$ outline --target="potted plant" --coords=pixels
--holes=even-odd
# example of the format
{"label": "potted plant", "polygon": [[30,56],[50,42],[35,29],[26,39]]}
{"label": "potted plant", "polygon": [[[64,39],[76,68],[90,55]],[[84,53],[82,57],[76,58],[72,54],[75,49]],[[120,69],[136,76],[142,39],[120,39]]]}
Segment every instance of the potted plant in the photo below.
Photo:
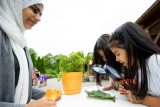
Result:
{"label": "potted plant", "polygon": [[80,93],[81,91],[82,82],[83,70],[84,65],[85,61],[83,52],[79,51],[77,52],[72,52],[71,54],[67,55],[60,55],[60,71],[59,78],[63,79],[62,80],[62,84],[64,93],[67,94],[73,94]]}

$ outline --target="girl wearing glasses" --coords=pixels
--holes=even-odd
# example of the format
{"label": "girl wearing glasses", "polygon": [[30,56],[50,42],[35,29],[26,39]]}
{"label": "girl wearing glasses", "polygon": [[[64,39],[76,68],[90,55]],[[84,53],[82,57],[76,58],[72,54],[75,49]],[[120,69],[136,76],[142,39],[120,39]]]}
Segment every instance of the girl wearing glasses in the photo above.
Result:
{"label": "girl wearing glasses", "polygon": [[115,55],[116,56],[116,60],[121,63],[127,68],[128,68],[128,71],[124,73],[125,78],[127,78],[129,82],[127,83],[128,85],[128,89],[125,89],[121,84],[119,90],[121,94],[123,94],[127,95],[129,100],[133,103],[140,103],[146,105],[150,107],[158,107],[160,104],[160,83],[159,85],[160,77],[160,49],[147,35],[144,31],[144,30],[134,23],[130,22],[126,22],[115,30],[115,32],[113,33],[109,42],[109,46],[111,50]]}
{"label": "girl wearing glasses", "polygon": [[[30,29],[39,22],[41,17],[43,8],[42,1],[40,0],[0,0],[0,107],[56,107],[56,105],[55,101],[51,101],[47,98],[43,97],[45,93],[39,90],[32,88],[32,79],[31,75],[33,70],[33,67],[29,52],[26,43],[26,41],[23,34],[26,29]],[[31,99],[35,99],[35,101],[30,102]]]}

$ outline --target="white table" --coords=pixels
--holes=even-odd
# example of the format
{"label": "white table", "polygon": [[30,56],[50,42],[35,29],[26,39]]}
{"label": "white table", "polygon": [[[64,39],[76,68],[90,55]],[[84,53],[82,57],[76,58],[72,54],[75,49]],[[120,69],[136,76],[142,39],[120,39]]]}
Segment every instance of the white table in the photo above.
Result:
{"label": "white table", "polygon": [[91,87],[86,87],[82,89],[81,93],[72,95],[62,95],[62,97],[57,103],[57,107],[146,107],[146,106],[139,104],[134,104],[128,101],[126,96],[122,95],[120,95],[118,91],[112,90],[106,92],[112,95],[116,95],[116,97],[115,102],[114,102],[110,100],[105,100],[92,98],[88,97],[86,93],[85,94],[84,90],[96,90],[98,89],[97,86],[93,86]]}

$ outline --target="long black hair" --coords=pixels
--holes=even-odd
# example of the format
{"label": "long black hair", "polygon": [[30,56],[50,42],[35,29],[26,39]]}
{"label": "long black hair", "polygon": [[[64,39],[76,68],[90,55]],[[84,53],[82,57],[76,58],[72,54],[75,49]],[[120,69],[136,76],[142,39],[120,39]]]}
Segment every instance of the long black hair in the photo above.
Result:
{"label": "long black hair", "polygon": [[[142,28],[138,25],[134,23],[130,22],[126,22],[115,30],[111,37],[109,41],[109,44],[110,48],[114,48],[113,47],[125,49],[127,53],[128,63],[128,72],[125,72],[125,77],[127,77],[129,79],[134,79],[136,80],[136,84],[134,85],[130,85],[130,89],[133,94],[138,98],[144,98],[147,93],[148,87],[146,62],[147,58],[154,54],[159,54],[160,52],[160,48],[150,39]],[[141,72],[138,71],[140,68]],[[138,74],[139,73],[141,74]]]}
{"label": "long black hair", "polygon": [[[110,35],[108,34],[104,34],[100,36],[97,40],[95,44],[93,54],[94,64],[98,64],[102,65],[102,66],[106,63],[114,68],[118,71],[120,72],[121,70],[120,66],[121,67],[120,63],[116,62],[115,56],[111,51],[108,46]],[[97,73],[96,74],[96,83],[99,85],[101,85],[101,79],[102,81],[101,76],[101,75]],[[105,57],[107,60],[107,62],[105,62],[101,56],[100,56],[98,52],[100,50],[102,50],[104,53]]]}

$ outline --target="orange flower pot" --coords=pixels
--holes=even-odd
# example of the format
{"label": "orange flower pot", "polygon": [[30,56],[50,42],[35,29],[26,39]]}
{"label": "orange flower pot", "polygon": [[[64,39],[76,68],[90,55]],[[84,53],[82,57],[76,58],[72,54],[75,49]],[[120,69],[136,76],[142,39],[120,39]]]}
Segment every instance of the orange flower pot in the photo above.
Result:
{"label": "orange flower pot", "polygon": [[65,72],[62,78],[62,82],[64,94],[76,94],[81,92],[82,83],[82,79],[83,73],[81,72]]}

